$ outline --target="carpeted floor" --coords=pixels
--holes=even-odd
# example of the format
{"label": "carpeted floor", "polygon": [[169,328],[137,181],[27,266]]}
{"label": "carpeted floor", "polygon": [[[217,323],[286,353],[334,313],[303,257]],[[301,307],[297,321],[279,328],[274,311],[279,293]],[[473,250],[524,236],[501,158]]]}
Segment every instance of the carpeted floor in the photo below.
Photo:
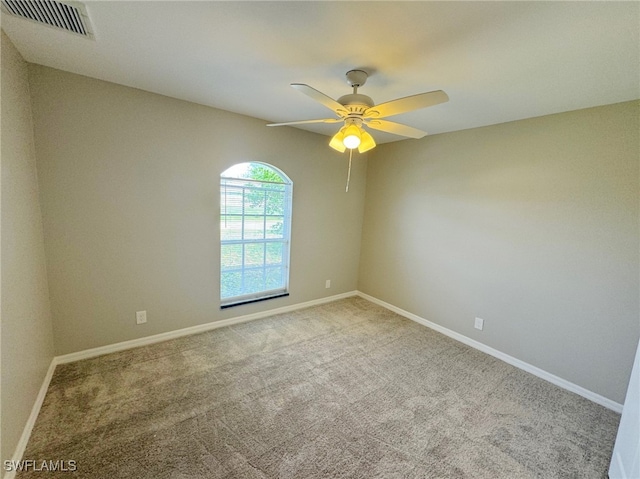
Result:
{"label": "carpeted floor", "polygon": [[362,299],[352,298],[141,348],[58,366],[23,459],[76,461],[77,472],[22,472],[17,478],[71,477],[98,478],[262,478],[438,478],[605,478],[619,419],[617,414]]}

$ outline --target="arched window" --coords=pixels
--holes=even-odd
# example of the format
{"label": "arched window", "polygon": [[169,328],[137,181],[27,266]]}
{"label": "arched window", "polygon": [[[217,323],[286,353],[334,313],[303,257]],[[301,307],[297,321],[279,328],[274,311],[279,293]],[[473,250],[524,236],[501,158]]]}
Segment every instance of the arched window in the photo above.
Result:
{"label": "arched window", "polygon": [[235,164],[221,174],[220,189],[221,201],[220,228],[221,250],[221,282],[220,291],[222,308],[255,301],[288,295],[290,234],[291,226],[292,182],[283,172],[268,164],[256,162]]}

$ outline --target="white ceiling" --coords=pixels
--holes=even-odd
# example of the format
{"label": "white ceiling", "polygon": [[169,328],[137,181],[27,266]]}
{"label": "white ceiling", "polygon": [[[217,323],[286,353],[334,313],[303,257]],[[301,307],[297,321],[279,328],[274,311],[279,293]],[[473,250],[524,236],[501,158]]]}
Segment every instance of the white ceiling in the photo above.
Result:
{"label": "white ceiling", "polygon": [[[27,61],[275,122],[331,117],[331,112],[289,86],[293,82],[306,83],[332,97],[351,93],[343,75],[352,68],[366,69],[372,74],[360,92],[371,96],[376,103],[440,88],[448,93],[450,102],[390,118],[435,134],[640,98],[640,2],[277,2],[85,1],[95,34],[95,41],[3,14],[2,27]],[[332,135],[337,125],[304,126],[311,131]],[[397,136],[373,132],[379,142],[399,140]]]}

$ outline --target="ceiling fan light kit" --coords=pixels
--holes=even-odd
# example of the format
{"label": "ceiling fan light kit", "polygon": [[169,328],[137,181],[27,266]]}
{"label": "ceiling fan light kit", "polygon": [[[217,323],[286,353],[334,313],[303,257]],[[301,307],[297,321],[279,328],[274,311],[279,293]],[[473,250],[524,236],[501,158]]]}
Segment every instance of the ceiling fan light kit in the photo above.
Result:
{"label": "ceiling fan light kit", "polygon": [[336,100],[305,84],[294,83],[290,85],[333,111],[337,118],[298,121],[268,124],[267,126],[279,126],[314,123],[333,123],[344,122],[344,126],[332,137],[329,143],[330,147],[340,152],[357,149],[361,154],[377,146],[371,134],[366,131],[365,127],[411,138],[423,138],[427,133],[412,127],[381,119],[387,117],[431,106],[448,101],[448,96],[441,90],[423,93],[390,101],[377,105],[369,96],[358,93],[358,88],[364,85],[368,77],[367,72],[355,69],[346,73],[347,82],[353,89],[353,93],[342,96]]}
{"label": "ceiling fan light kit", "polygon": [[345,121],[345,126],[340,129],[331,139],[329,143],[330,147],[340,152],[344,152],[347,148],[352,149],[357,148],[360,153],[363,153],[375,147],[376,145],[374,139],[367,131],[362,128],[362,120],[355,118],[347,118]]}

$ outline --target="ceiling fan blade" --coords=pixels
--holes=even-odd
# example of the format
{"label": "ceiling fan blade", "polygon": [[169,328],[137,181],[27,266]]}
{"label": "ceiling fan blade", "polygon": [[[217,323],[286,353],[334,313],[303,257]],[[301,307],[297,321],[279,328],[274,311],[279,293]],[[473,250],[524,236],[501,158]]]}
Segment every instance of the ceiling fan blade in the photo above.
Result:
{"label": "ceiling fan blade", "polygon": [[345,116],[349,113],[344,107],[344,106],[328,96],[313,88],[305,84],[292,83],[291,86],[297,90],[305,94],[311,98],[325,106],[331,110],[335,113],[340,116]]}
{"label": "ceiling fan blade", "polygon": [[301,124],[324,123],[334,123],[343,122],[343,119],[318,119],[316,120],[308,120],[288,122],[267,124],[266,126],[284,126]]}
{"label": "ceiling fan blade", "polygon": [[370,128],[402,136],[418,139],[427,135],[427,133],[421,130],[401,124],[384,120],[373,119],[365,123]]}
{"label": "ceiling fan blade", "polygon": [[365,111],[363,116],[366,118],[382,118],[399,114],[439,104],[449,100],[447,95],[443,90],[439,90],[406,97],[387,102],[371,107]]}

